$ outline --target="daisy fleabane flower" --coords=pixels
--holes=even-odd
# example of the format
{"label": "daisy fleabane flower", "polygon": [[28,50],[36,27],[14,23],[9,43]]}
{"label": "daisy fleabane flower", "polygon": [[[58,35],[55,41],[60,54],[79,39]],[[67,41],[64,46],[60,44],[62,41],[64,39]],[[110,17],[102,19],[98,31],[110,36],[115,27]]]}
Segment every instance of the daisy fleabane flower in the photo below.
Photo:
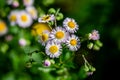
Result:
{"label": "daisy fleabane flower", "polygon": [[55,20],[55,16],[53,14],[47,15],[49,14],[45,15],[44,15],[38,19],[38,22],[42,22],[45,23],[50,21],[54,21]]}
{"label": "daisy fleabane flower", "polygon": [[77,51],[80,47],[80,41],[78,37],[72,34],[71,37],[70,35],[66,42],[66,44],[71,51]]}
{"label": "daisy fleabane flower", "polygon": [[77,31],[78,30],[78,26],[74,19],[70,18],[66,18],[63,22],[63,27],[65,27],[67,31],[70,31],[68,32],[73,33]]}
{"label": "daisy fleabane flower", "polygon": [[11,25],[14,26],[16,24],[17,18],[19,12],[16,10],[12,10],[14,11],[11,11],[8,17]]}
{"label": "daisy fleabane flower", "polygon": [[50,35],[50,39],[55,41],[59,43],[63,42],[64,43],[67,39],[69,35],[69,34],[64,28],[60,27],[57,27],[51,31]]}
{"label": "daisy fleabane flower", "polygon": [[40,38],[41,39],[37,41],[40,42],[44,47],[45,45],[49,40],[49,36],[50,32],[49,31],[45,31],[41,34]]}
{"label": "daisy fleabane flower", "polygon": [[8,29],[5,22],[4,22],[0,20],[0,36],[2,36],[7,33]]}
{"label": "daisy fleabane flower", "polygon": [[93,30],[89,35],[89,40],[98,40],[100,38],[99,34],[97,30]]}
{"label": "daisy fleabane flower", "polygon": [[37,19],[37,9],[36,11],[35,7],[31,6],[28,6],[26,9],[28,13],[32,16],[33,19]]}
{"label": "daisy fleabane flower", "polygon": [[23,4],[26,6],[32,6],[34,2],[34,0],[23,0]]}
{"label": "daisy fleabane flower", "polygon": [[49,41],[46,46],[45,48],[46,52],[47,55],[51,57],[49,58],[58,58],[60,56],[62,49],[61,45],[53,41]]}
{"label": "daisy fleabane flower", "polygon": [[17,19],[17,23],[20,27],[25,28],[30,27],[33,21],[31,16],[30,15],[30,14],[23,10],[24,11],[20,11]]}

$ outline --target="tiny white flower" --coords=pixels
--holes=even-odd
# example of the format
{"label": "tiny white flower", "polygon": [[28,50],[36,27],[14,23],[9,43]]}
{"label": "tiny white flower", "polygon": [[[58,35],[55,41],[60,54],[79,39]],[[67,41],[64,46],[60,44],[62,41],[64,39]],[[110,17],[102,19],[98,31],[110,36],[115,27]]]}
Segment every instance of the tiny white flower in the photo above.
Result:
{"label": "tiny white flower", "polygon": [[25,39],[24,38],[20,38],[22,39],[19,39],[19,45],[22,46],[26,46],[27,43]]}
{"label": "tiny white flower", "polygon": [[71,35],[66,42],[66,44],[71,51],[77,51],[80,47],[80,41],[78,37],[74,35]]}
{"label": "tiny white flower", "polygon": [[17,23],[20,27],[25,28],[30,27],[33,21],[31,16],[30,15],[30,14],[25,11],[20,11],[17,19]]}
{"label": "tiny white flower", "polygon": [[100,38],[99,34],[97,30],[93,30],[89,35],[89,40],[98,40]]}
{"label": "tiny white flower", "polygon": [[58,58],[60,56],[61,52],[62,49],[60,48],[62,48],[60,44],[57,43],[52,41],[51,43],[51,41],[49,42],[48,42],[45,48],[46,52],[47,55],[51,57],[49,58]]}
{"label": "tiny white flower", "polygon": [[23,0],[23,4],[26,6],[32,6],[34,2],[34,0]]}
{"label": "tiny white flower", "polygon": [[78,26],[74,19],[70,18],[66,18],[63,22],[63,27],[65,27],[67,31],[70,31],[68,32],[73,33],[77,31],[78,30]]}
{"label": "tiny white flower", "polygon": [[42,22],[45,23],[51,21],[52,21],[56,18],[55,17],[52,13],[51,15],[44,15],[38,19],[38,22]]}
{"label": "tiny white flower", "polygon": [[50,35],[50,39],[51,39],[59,43],[64,42],[66,41],[69,35],[69,34],[64,28],[60,27],[57,27],[51,31]]}
{"label": "tiny white flower", "polygon": [[40,42],[44,47],[45,45],[49,40],[49,36],[50,32],[49,31],[45,31],[41,34],[40,38],[41,39],[37,41]]}
{"label": "tiny white flower", "polygon": [[8,29],[5,22],[1,21],[0,22],[0,36],[1,36],[5,35],[8,31]]}
{"label": "tiny white flower", "polygon": [[36,11],[35,7],[31,6],[28,6],[26,9],[28,13],[32,16],[33,19],[37,19],[37,9]]}
{"label": "tiny white flower", "polygon": [[12,10],[14,11],[11,11],[8,17],[11,25],[14,26],[16,23],[18,15],[19,12],[16,10]]}

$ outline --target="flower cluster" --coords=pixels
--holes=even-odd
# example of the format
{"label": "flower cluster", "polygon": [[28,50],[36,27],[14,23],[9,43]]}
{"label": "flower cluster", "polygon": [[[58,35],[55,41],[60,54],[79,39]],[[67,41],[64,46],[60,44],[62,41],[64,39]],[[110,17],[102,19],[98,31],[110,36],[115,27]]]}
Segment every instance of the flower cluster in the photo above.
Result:
{"label": "flower cluster", "polygon": [[[39,5],[36,0],[36,4],[35,6],[34,4],[34,0],[6,0],[7,6],[11,8],[10,10],[8,7],[8,12],[6,8],[6,15],[2,14],[0,17],[2,16],[2,18],[0,18],[0,41],[2,42],[0,45],[0,53],[5,53],[9,52],[9,54],[8,55],[17,70],[16,65],[17,64],[19,68],[19,62],[26,62],[26,68],[31,68],[36,67],[38,68],[33,68],[43,71],[49,71],[49,69],[59,74],[64,74],[65,72],[65,76],[69,76],[69,69],[75,67],[74,63],[74,59],[81,58],[82,56],[83,63],[81,68],[81,65],[78,73],[79,73],[81,69],[85,71],[87,76],[88,75],[92,74],[95,70],[95,68],[88,62],[86,58],[87,54],[91,53],[92,51],[90,50],[94,50],[99,51],[103,44],[100,40],[100,36],[99,31],[95,30],[91,32],[84,35],[78,32],[80,27],[79,26],[75,19],[68,17],[64,17],[63,13],[60,12],[60,9],[55,10],[54,8],[50,8],[46,14],[43,10],[42,14],[42,9]],[[49,0],[42,0],[42,2],[47,1],[51,1]],[[20,53],[22,54],[20,56],[19,52]],[[19,4],[23,3],[23,5]],[[22,60],[20,59],[23,58]],[[24,65],[23,63],[22,66]]]}
{"label": "flower cluster", "polygon": [[[42,32],[41,36],[40,34],[40,38],[39,42],[42,43],[43,46],[45,46],[45,51],[48,56],[50,56],[50,58],[58,58],[62,53],[62,48],[63,48],[62,44],[65,44],[69,49],[69,50],[73,51],[77,51],[80,47],[80,41],[79,37],[78,37],[74,34],[78,29],[78,25],[74,19],[70,18],[65,18],[64,22],[63,20],[63,24],[64,25],[60,26],[55,25],[54,29],[53,27],[51,31],[46,30]],[[46,23],[46,24],[50,22],[54,22],[52,23],[57,24],[56,20],[56,16],[53,14],[46,14],[48,15],[44,15],[38,19],[38,22],[41,23]]]}
{"label": "flower cluster", "polygon": [[24,28],[30,27],[32,24],[34,19],[35,21],[37,18],[37,12],[36,8],[32,5],[34,1],[35,0],[23,0],[24,5],[26,8],[22,10],[12,10],[10,13],[8,17],[11,24],[13,26],[17,24],[21,27]]}

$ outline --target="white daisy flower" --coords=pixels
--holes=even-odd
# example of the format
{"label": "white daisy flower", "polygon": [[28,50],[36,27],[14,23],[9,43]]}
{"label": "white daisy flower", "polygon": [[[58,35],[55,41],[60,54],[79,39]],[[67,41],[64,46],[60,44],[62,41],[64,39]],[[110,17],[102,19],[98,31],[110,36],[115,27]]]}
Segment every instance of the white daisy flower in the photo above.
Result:
{"label": "white daisy flower", "polygon": [[74,19],[70,18],[66,18],[63,22],[63,25],[66,29],[68,31],[71,33],[73,33],[77,31],[78,30],[78,26]]}
{"label": "white daisy flower", "polygon": [[44,15],[38,19],[38,22],[43,22],[43,23],[51,21],[54,21],[55,17],[52,13],[51,15]]}
{"label": "white daisy flower", "polygon": [[62,48],[60,44],[57,43],[52,41],[53,42],[49,41],[51,42],[48,42],[45,48],[46,49],[46,53],[49,57],[50,55],[50,58],[58,58],[60,56],[61,52],[62,49],[60,48]]}
{"label": "white daisy flower", "polygon": [[45,45],[49,40],[49,36],[50,32],[49,31],[45,31],[41,34],[40,38],[41,39],[37,41],[40,42],[44,47]]}
{"label": "white daisy flower", "polygon": [[0,21],[0,36],[2,36],[7,33],[8,29],[5,23],[6,22]]}
{"label": "white daisy flower", "polygon": [[33,5],[34,1],[35,0],[23,0],[23,4],[26,6],[30,6]]}
{"label": "white daisy flower", "polygon": [[26,9],[28,13],[32,16],[33,19],[37,19],[37,9],[36,11],[35,7],[31,6],[28,6]]}
{"label": "white daisy flower", "polygon": [[21,11],[21,13],[20,11],[17,19],[17,22],[20,27],[25,28],[30,27],[33,21],[31,16],[30,15],[30,14],[25,11]]}
{"label": "white daisy flower", "polygon": [[71,35],[71,38],[70,36],[66,42],[67,45],[71,51],[77,51],[80,47],[80,41],[78,37],[74,35]]}
{"label": "white daisy flower", "polygon": [[10,15],[8,17],[11,25],[14,26],[15,25],[17,20],[18,12],[17,10],[13,10],[15,11],[11,11]]}
{"label": "white daisy flower", "polygon": [[64,42],[66,41],[69,35],[69,34],[64,28],[60,27],[57,27],[51,31],[50,35],[50,39],[54,40],[54,41],[59,43]]}

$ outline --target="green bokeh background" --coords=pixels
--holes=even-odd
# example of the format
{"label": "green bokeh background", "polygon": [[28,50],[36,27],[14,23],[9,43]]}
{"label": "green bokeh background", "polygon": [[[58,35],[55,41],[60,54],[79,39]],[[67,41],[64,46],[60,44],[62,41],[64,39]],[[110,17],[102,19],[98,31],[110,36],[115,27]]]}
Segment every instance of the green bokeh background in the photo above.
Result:
{"label": "green bokeh background", "polygon": [[[34,5],[37,7],[39,6],[47,12],[48,9],[52,7],[56,9],[59,8],[64,15],[66,17],[70,17],[75,19],[79,25],[79,30],[78,34],[83,35],[87,33],[91,32],[91,30],[95,29],[99,30],[100,35],[100,39],[103,43],[103,46],[100,51],[93,53],[94,57],[92,62],[96,68],[96,69],[95,73],[87,78],[85,79],[88,80],[108,80],[108,78],[113,78],[113,80],[120,80],[119,75],[120,74],[115,73],[120,70],[120,66],[118,66],[120,57],[120,5],[120,1],[118,0],[51,0],[52,2],[49,5],[49,0],[35,0],[35,1]],[[0,80],[2,79],[5,80],[14,80],[14,74],[19,75],[18,77],[23,77],[18,80],[31,80],[31,76],[32,78],[32,80],[47,80],[45,76],[49,76],[49,74],[41,73],[43,74],[36,74],[39,72],[34,69],[29,73],[29,70],[23,69],[22,65],[24,65],[24,60],[21,61],[19,59],[23,55],[17,56],[13,54],[15,53],[13,49],[13,52],[8,52],[5,54],[0,53]],[[7,21],[7,18],[3,17],[5,16],[9,13],[7,9],[9,9],[8,6],[4,5],[5,4],[5,0],[0,0],[0,19],[3,19]],[[0,38],[0,46],[2,43],[2,38]],[[23,63],[19,65],[14,63],[20,63],[23,61]],[[21,70],[26,70],[27,72],[26,74],[25,72]],[[53,80],[51,76],[49,80]],[[76,74],[77,75],[72,75],[73,77],[78,75]],[[6,11],[6,14],[4,14],[4,11]],[[13,42],[13,44],[17,44],[15,43]],[[13,45],[14,47],[17,45]],[[14,53],[12,54],[9,53]],[[48,1],[48,5],[47,3]]]}

